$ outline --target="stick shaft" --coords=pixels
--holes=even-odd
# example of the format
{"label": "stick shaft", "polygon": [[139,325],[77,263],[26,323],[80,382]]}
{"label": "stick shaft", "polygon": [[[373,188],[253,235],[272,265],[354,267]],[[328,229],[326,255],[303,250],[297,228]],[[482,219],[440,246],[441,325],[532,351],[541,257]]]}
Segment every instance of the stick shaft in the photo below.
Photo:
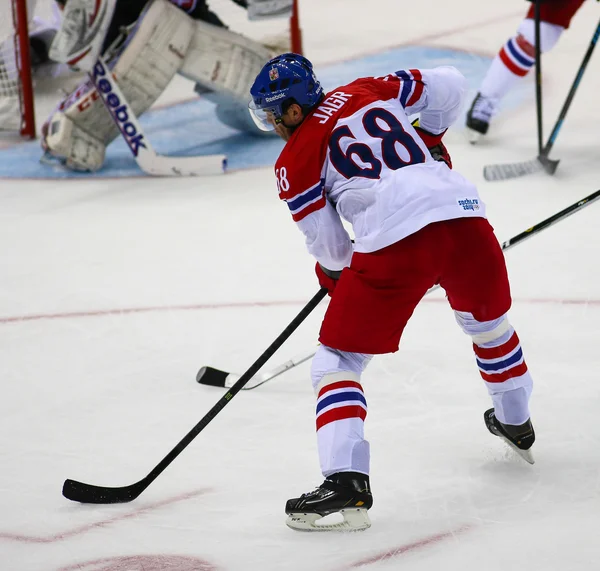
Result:
{"label": "stick shaft", "polygon": [[327,293],[327,289],[320,289],[317,293],[290,323],[277,338],[250,367],[230,389],[217,402],[205,415],[181,440],[150,473],[146,479],[146,486],[154,481],[192,441],[221,411],[283,344],[324,298]]}
{"label": "stick shaft", "polygon": [[543,130],[542,95],[542,80],[541,63],[540,18],[540,9],[541,0],[536,0],[534,10],[535,34],[535,72],[536,94],[537,129],[538,143],[538,154],[542,154],[543,148]]}
{"label": "stick shaft", "polygon": [[554,144],[574,97],[595,47],[600,35],[600,20],[574,80],[552,131],[541,154],[548,156]]}

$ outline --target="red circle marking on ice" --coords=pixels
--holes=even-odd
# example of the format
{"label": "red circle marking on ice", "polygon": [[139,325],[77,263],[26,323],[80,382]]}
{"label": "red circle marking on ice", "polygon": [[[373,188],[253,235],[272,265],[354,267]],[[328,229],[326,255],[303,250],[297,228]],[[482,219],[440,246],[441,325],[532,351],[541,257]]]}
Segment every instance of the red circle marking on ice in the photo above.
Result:
{"label": "red circle marking on ice", "polygon": [[91,561],[78,563],[60,568],[59,571],[217,571],[216,567],[204,560],[192,556],[170,555],[132,555],[128,556],[120,556],[93,560]]}

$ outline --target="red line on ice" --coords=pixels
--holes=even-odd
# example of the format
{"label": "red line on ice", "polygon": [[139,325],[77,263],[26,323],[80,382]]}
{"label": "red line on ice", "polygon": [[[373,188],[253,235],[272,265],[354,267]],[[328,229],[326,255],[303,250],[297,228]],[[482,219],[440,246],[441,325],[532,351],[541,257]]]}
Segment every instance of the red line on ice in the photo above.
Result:
{"label": "red line on ice", "polygon": [[263,307],[271,307],[289,305],[299,305],[305,302],[295,300],[284,300],[280,301],[276,301],[222,302],[184,305],[162,306],[150,306],[146,307],[94,310],[77,311],[53,313],[45,313],[15,316],[0,317],[0,324],[27,321],[31,321],[49,319],[62,319],[88,317],[96,317],[112,315],[122,315],[138,313],[195,310],[206,310],[240,308]]}
{"label": "red line on ice", "polygon": [[75,536],[83,534],[94,529],[108,526],[124,520],[136,517],[146,512],[195,497],[210,491],[209,489],[201,489],[196,491],[187,493],[149,504],[133,511],[96,522],[79,526],[67,531],[61,532],[48,536],[34,536],[17,534],[6,532],[0,532],[0,539],[25,543],[32,543],[39,544],[59,542]]}
{"label": "red line on ice", "polygon": [[[199,304],[160,306],[97,310],[91,310],[51,313],[45,313],[0,317],[0,324],[5,324],[29,321],[91,317],[114,316],[140,313],[195,310],[211,310],[241,308],[286,306],[303,305],[307,300],[280,300],[274,301],[220,302]],[[571,299],[549,298],[517,298],[512,301],[516,303],[534,304],[600,306],[600,299]],[[447,302],[444,298],[426,298],[422,301],[429,303]]]}
{"label": "red line on ice", "polygon": [[436,544],[442,541],[456,536],[463,533],[471,528],[471,526],[464,526],[452,531],[436,534],[414,542],[397,547],[389,549],[379,553],[354,562],[344,567],[345,570],[357,568],[387,560]]}

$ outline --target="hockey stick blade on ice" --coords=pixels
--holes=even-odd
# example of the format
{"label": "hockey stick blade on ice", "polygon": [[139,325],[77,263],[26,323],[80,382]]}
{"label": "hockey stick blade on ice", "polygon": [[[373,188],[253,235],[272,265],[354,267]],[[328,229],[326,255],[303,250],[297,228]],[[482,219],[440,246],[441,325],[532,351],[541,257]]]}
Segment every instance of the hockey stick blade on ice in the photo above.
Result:
{"label": "hockey stick blade on ice", "polygon": [[544,155],[540,155],[534,159],[517,163],[513,163],[486,165],[483,172],[485,180],[491,182],[511,179],[520,177],[528,174],[532,174],[544,170],[550,175],[554,174],[559,163],[559,160],[553,160]]}
{"label": "hockey stick blade on ice", "polygon": [[597,27],[574,80],[549,138],[541,152],[539,153],[537,158],[528,161],[515,163],[490,165],[484,166],[484,178],[488,181],[494,181],[505,180],[515,178],[543,170],[551,175],[556,171],[559,161],[548,158],[569,109],[600,35],[600,21]]}
{"label": "hockey stick blade on ice", "polygon": [[[197,372],[196,381],[200,384],[225,388],[229,388],[239,379],[239,375],[208,366],[204,366]],[[315,348],[296,356],[275,368],[271,370],[256,376],[256,381],[252,386],[246,387],[242,390],[252,390],[270,381],[288,370],[297,366],[312,358],[316,352]]]}
{"label": "hockey stick blade on ice", "polygon": [[216,403],[177,445],[151,470],[149,474],[137,482],[128,486],[114,487],[95,486],[74,480],[68,479],[64,482],[62,493],[65,498],[82,503],[105,504],[126,503],[136,499],[175,459],[220,412],[249,381],[283,344],[324,298],[327,294],[327,289],[321,288],[275,340],[238,380]]}
{"label": "hockey stick blade on ice", "polygon": [[122,93],[109,68],[100,57],[89,75],[102,100],[132,153],[139,167],[144,173],[154,176],[201,176],[221,174],[226,170],[226,155],[213,155],[189,157],[166,156],[157,154],[152,147],[131,107]]}

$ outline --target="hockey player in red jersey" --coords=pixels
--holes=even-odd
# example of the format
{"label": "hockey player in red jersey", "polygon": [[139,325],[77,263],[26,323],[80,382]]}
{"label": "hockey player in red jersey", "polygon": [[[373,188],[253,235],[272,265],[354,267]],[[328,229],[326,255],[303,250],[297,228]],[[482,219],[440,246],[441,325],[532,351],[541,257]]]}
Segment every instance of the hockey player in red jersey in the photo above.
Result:
{"label": "hockey player in red jersey", "polygon": [[[476,362],[494,404],[484,415],[486,426],[532,463],[530,449],[535,439],[528,406],[532,383],[517,335],[506,316],[512,302],[502,249],[485,217],[485,207],[473,185],[453,170],[441,137],[458,116],[466,87],[464,77],[452,66],[428,70],[401,70],[383,77],[362,78],[325,94],[307,58],[294,54],[284,54],[266,63],[251,88],[250,112],[260,127],[275,130],[287,142],[274,167],[278,192],[306,239],[307,250],[317,259],[316,270],[320,284],[330,291],[331,300],[321,327],[319,347],[311,366],[312,383],[317,397],[316,424],[320,462],[325,481],[316,490],[286,502],[287,525],[298,530],[363,529],[371,526],[367,512],[373,502],[369,478],[369,442],[363,438],[367,404],[360,376],[373,355],[397,351],[403,329],[423,295],[437,283],[444,288],[459,325],[472,339]],[[336,525],[318,525],[318,518],[340,511],[345,521]],[[354,244],[342,223],[342,218],[353,226]],[[420,127],[412,126],[408,116],[419,114]]]}
{"label": "hockey player in red jersey", "polygon": [[[520,79],[526,76],[535,63],[535,39],[534,8],[533,4],[529,9],[525,18],[518,27],[516,35],[508,39],[494,59],[467,114],[466,124],[471,142],[476,143],[488,130],[491,119],[497,112],[500,101]],[[547,52],[555,46],[564,30],[568,28],[572,18],[585,0],[546,0],[540,4],[540,52]]]}

